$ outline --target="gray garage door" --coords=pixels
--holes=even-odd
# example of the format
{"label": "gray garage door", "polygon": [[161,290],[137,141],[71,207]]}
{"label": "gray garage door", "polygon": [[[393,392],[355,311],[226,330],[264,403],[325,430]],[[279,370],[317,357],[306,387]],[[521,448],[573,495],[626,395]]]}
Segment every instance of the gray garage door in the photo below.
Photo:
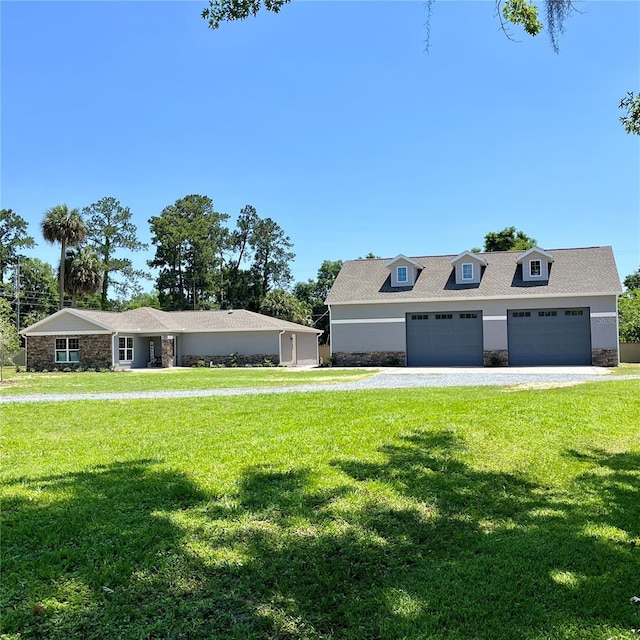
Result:
{"label": "gray garage door", "polygon": [[411,313],[406,316],[407,340],[407,362],[409,366],[481,366],[483,362],[483,348],[482,315],[481,311],[465,312]]}
{"label": "gray garage door", "polygon": [[513,310],[508,311],[508,348],[510,365],[591,365],[591,357],[590,308],[559,308],[555,309]]}

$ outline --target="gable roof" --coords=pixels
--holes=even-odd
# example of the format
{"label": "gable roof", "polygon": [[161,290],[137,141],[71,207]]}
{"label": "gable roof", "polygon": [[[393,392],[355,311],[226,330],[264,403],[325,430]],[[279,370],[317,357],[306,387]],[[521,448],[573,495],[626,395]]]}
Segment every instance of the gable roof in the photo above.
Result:
{"label": "gable roof", "polygon": [[344,263],[325,302],[329,305],[413,301],[480,299],[519,297],[555,297],[577,295],[615,295],[621,293],[621,286],[611,246],[552,250],[553,263],[550,267],[549,280],[543,282],[525,282],[522,277],[522,266],[517,263],[521,253],[516,251],[473,254],[487,261],[480,284],[456,284],[450,255],[413,258],[425,266],[420,272],[413,287],[399,291],[391,287],[389,272],[386,266],[388,259],[351,260]]}
{"label": "gable roof", "polygon": [[449,262],[453,264],[462,259],[466,258],[475,260],[481,264],[486,265],[487,263],[485,259],[482,254],[472,252],[467,250],[450,259]]}
{"label": "gable roof", "polygon": [[424,268],[423,265],[416,260],[408,257],[403,254],[398,254],[397,256],[387,261],[385,265],[388,268],[397,262],[403,261],[408,263],[412,265],[418,269]]}
{"label": "gable roof", "polygon": [[535,253],[540,255],[546,258],[550,262],[554,262],[553,256],[548,252],[538,247],[533,247],[518,256],[518,261],[517,259],[518,264],[522,264],[526,258]]}
{"label": "gable roof", "polygon": [[122,312],[112,312],[84,309],[66,308],[21,331],[22,335],[61,332],[51,326],[51,321],[66,315],[81,321],[88,321],[102,332],[107,331],[122,333],[200,333],[242,331],[290,331],[321,334],[321,330],[268,316],[246,310],[212,311],[185,311],[167,312],[147,307]]}

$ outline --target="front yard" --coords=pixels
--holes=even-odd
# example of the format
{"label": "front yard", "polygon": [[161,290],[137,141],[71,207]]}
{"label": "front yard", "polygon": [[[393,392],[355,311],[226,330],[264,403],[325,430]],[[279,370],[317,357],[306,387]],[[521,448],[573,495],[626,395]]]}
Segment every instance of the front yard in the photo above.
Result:
{"label": "front yard", "polygon": [[168,400],[46,402],[2,407],[2,638],[138,640],[157,638],[328,639],[534,640],[636,638],[632,630],[640,627],[640,607],[629,600],[640,593],[640,381],[603,382],[546,390],[509,390],[498,388],[415,389]]}

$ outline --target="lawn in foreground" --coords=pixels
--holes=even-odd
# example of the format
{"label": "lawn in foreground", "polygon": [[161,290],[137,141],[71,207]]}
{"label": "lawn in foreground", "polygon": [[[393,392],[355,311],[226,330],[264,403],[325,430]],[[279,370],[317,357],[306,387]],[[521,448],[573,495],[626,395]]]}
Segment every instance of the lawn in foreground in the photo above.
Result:
{"label": "lawn in foreground", "polygon": [[374,375],[378,370],[320,368],[316,369],[274,368],[174,368],[170,369],[134,371],[65,373],[61,372],[37,373],[17,372],[5,369],[5,381],[0,387],[0,395],[91,393],[200,389],[292,386],[307,384],[327,384],[352,381]]}
{"label": "lawn in foreground", "polygon": [[320,393],[189,400],[45,403],[3,407],[2,631],[7,639],[286,638],[574,639],[631,638],[640,624],[640,608],[629,603],[640,591],[640,485],[639,382],[633,381],[596,383],[561,389],[520,391],[480,388]]}

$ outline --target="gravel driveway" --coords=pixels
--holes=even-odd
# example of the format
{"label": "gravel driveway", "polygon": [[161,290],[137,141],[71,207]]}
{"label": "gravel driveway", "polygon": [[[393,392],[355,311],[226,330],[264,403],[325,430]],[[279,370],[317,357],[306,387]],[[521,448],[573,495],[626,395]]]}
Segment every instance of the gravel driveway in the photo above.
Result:
{"label": "gravel driveway", "polygon": [[428,370],[403,368],[383,370],[365,379],[350,382],[330,384],[315,384],[281,387],[235,388],[221,389],[143,391],[137,392],[34,395],[0,397],[0,404],[39,402],[53,402],[87,400],[111,400],[177,398],[273,394],[380,389],[397,389],[423,387],[488,386],[525,386],[542,388],[552,386],[562,386],[594,381],[629,379],[607,375],[608,371],[592,367],[542,367],[527,369],[454,369]]}

